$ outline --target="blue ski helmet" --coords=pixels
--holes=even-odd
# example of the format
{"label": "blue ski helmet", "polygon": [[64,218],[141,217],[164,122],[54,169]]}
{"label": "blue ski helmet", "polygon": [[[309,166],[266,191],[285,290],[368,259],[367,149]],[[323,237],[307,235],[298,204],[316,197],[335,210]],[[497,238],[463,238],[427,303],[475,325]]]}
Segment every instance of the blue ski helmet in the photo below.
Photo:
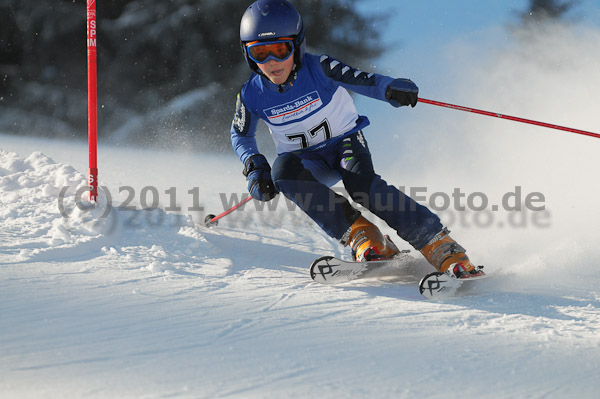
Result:
{"label": "blue ski helmet", "polygon": [[292,37],[295,49],[294,60],[296,66],[296,71],[300,67],[304,56],[306,44],[304,27],[302,17],[294,7],[286,0],[258,0],[251,4],[242,16],[240,27],[240,35],[241,45],[245,59],[249,66],[254,72],[259,73],[257,64],[249,58],[246,44],[250,42],[259,41],[263,41],[267,42],[284,37]]}

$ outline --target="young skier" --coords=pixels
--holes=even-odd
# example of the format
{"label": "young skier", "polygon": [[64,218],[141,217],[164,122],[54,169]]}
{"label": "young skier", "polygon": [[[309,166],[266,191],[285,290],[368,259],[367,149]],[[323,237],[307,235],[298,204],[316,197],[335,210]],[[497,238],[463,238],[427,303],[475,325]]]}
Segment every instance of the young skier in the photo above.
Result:
{"label": "young skier", "polygon": [[[328,234],[351,248],[356,261],[390,258],[399,253],[398,248],[344,198],[328,188],[340,179],[352,199],[383,220],[418,251],[439,271],[451,270],[459,278],[469,277],[480,273],[469,260],[464,249],[451,238],[437,216],[393,186],[389,185],[374,171],[370,151],[362,131],[369,123],[367,117],[359,115],[347,90],[387,102],[396,107],[417,105],[418,88],[410,79],[396,79],[378,74],[363,72],[327,55],[316,56],[305,52],[306,42],[302,17],[287,0],[258,0],[249,6],[241,19],[240,38],[244,56],[253,74],[239,92],[231,132],[232,145],[243,164],[249,191],[254,199],[267,202],[279,192],[295,203]],[[258,119],[264,120],[269,128],[278,153],[272,167],[259,151],[255,137]]]}

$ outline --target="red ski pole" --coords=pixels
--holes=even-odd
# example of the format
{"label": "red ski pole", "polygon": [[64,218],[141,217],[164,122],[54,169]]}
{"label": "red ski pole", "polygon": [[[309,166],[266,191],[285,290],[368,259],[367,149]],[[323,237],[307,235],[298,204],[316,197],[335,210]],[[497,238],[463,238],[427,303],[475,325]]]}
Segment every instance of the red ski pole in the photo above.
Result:
{"label": "red ski pole", "polygon": [[204,222],[206,227],[212,227],[217,225],[218,224],[218,220],[231,213],[253,199],[252,196],[248,196],[248,197],[244,199],[229,209],[220,214],[216,216],[212,214],[207,215],[205,218]]}
{"label": "red ski pole", "polygon": [[600,138],[600,134],[582,130],[536,121],[502,114],[493,112],[486,111],[437,101],[420,98],[417,101],[429,104],[453,109],[463,111],[510,120],[518,122],[531,124],[544,127],[588,136],[598,138]]}

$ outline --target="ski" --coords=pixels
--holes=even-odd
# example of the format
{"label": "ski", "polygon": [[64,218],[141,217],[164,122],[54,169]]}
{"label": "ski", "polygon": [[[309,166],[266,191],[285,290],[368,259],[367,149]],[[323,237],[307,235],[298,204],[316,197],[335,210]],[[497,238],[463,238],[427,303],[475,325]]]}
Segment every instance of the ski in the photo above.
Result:
{"label": "ski", "polygon": [[439,272],[436,271],[428,274],[419,282],[419,291],[424,298],[432,300],[437,300],[446,299],[467,294],[473,283],[478,280],[489,277],[485,274],[464,278],[457,278],[449,273]]}
{"label": "ski", "polygon": [[[331,256],[324,256],[315,260],[310,267],[310,276],[316,282],[327,285],[339,284],[366,278],[376,278],[381,276],[380,271],[389,266],[401,266],[413,260],[408,251],[404,251],[391,259],[358,262],[344,260]],[[485,274],[464,278],[456,278],[453,274],[435,271],[422,278],[418,285],[420,294],[426,299],[435,300],[442,300],[467,294],[474,281],[489,277]]]}
{"label": "ski", "polygon": [[361,262],[353,261],[347,261],[331,256],[324,256],[315,260],[310,267],[310,274],[312,279],[318,283],[330,285],[342,283],[364,278],[368,278],[374,275],[376,270],[379,270],[387,266],[399,266],[408,261],[413,259],[409,254],[410,251],[406,250],[397,255],[393,259],[365,261]]}

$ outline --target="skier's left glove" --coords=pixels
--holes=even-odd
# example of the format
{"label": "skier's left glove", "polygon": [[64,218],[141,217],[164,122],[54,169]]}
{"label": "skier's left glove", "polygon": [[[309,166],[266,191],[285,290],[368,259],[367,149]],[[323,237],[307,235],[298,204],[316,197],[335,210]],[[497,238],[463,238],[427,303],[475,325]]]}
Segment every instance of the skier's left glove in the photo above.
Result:
{"label": "skier's left glove", "polygon": [[247,178],[248,184],[248,190],[253,198],[260,201],[268,201],[274,198],[277,193],[271,175],[271,168],[265,157],[261,154],[257,154],[248,158],[245,163],[245,167],[243,173]]}
{"label": "skier's left glove", "polygon": [[414,108],[418,101],[418,95],[419,89],[415,83],[408,79],[396,79],[387,87],[385,96],[389,103],[395,107],[405,106],[410,105]]}

